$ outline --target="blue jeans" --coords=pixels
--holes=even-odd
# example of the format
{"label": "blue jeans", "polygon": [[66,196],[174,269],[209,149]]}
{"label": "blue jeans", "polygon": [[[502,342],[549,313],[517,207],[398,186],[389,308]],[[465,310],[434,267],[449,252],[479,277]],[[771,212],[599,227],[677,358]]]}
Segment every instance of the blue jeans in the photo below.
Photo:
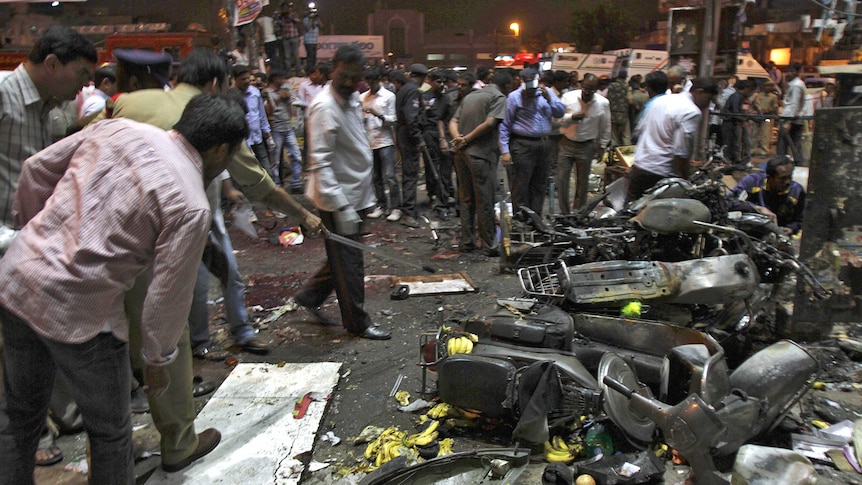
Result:
{"label": "blue jeans", "polygon": [[275,142],[274,152],[272,158],[272,171],[271,175],[276,183],[281,183],[281,168],[283,165],[284,149],[287,149],[290,159],[291,177],[290,184],[292,188],[302,188],[301,174],[302,170],[302,164],[301,155],[296,136],[294,130],[291,129],[287,131],[272,131],[272,136]]}
{"label": "blue jeans", "polygon": [[101,333],[88,341],[78,344],[59,343],[37,335],[24,320],[0,306],[0,317],[4,342],[4,374],[5,398],[0,407],[0,476],[0,484],[9,485],[33,484],[35,454],[40,436],[43,430],[55,376],[60,374],[69,384],[71,393],[80,410],[91,447],[91,483],[127,485],[135,483],[131,440],[130,395],[131,378],[128,344],[117,339],[111,333]]}
{"label": "blue jeans", "polygon": [[[243,345],[255,335],[255,331],[249,323],[244,294],[244,285],[233,250],[229,235],[222,232],[214,225],[211,231],[211,242],[220,247],[226,260],[226,275],[217,275],[222,283],[225,310],[231,333],[238,345]],[[209,320],[209,315],[207,303],[210,270],[203,261],[199,266],[193,296],[192,305],[189,316],[190,338],[193,351],[196,346],[210,343]]]}
{"label": "blue jeans", "polygon": [[[373,184],[379,207],[384,210],[395,209],[400,207],[402,202],[401,197],[400,185],[396,175],[395,166],[395,147],[391,145],[373,150]],[[389,188],[389,198],[387,203],[387,198],[386,189]]]}

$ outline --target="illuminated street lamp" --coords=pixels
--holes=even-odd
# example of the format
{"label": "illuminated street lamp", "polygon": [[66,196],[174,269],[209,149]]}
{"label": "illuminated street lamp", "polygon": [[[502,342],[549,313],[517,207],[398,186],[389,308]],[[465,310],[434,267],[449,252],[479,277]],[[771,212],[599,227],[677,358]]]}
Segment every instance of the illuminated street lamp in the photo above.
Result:
{"label": "illuminated street lamp", "polygon": [[509,26],[510,30],[512,30],[515,36],[519,37],[520,32],[520,28],[519,23],[515,22],[512,22]]}

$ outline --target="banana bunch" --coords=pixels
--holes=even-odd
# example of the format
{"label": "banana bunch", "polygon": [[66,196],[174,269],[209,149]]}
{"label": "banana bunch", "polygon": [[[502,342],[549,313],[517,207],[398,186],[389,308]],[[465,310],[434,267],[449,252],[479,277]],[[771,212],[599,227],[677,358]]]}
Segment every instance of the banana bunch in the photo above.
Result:
{"label": "banana bunch", "polygon": [[440,422],[434,419],[424,430],[419,433],[408,436],[404,440],[404,444],[409,447],[419,446],[420,447],[429,445],[438,438],[439,434],[438,429]]}
{"label": "banana bunch", "polygon": [[468,336],[464,336],[460,337],[453,337],[448,340],[447,345],[447,351],[450,356],[461,353],[467,354],[472,352],[473,347],[474,343]]}
{"label": "banana bunch", "polygon": [[[381,461],[386,455],[385,450],[389,443],[393,443],[400,444],[406,434],[395,427],[391,427],[386,429],[375,439],[367,444],[364,455],[367,460],[375,462],[376,466],[380,466],[385,461]],[[388,451],[390,451],[389,459],[391,459],[392,446],[388,446]]]}
{"label": "banana bunch", "polygon": [[567,464],[572,463],[577,456],[583,451],[583,446],[579,443],[569,443],[559,436],[555,436],[550,440],[544,443],[544,457],[547,462],[561,462]]}
{"label": "banana bunch", "polygon": [[444,403],[439,403],[429,410],[423,417],[426,416],[432,419],[439,419],[447,417],[453,412],[453,408],[450,404]]}

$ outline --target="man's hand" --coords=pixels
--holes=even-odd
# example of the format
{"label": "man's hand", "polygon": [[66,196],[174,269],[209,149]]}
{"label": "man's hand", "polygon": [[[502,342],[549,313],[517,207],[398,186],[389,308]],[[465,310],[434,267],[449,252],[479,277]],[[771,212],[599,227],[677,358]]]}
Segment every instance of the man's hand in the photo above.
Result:
{"label": "man's hand", "polygon": [[776,214],[766,207],[757,205],[754,205],[756,211],[762,215],[769,217],[772,222],[777,224],[777,218]]}
{"label": "man's hand", "polygon": [[456,151],[457,150],[461,150],[467,144],[466,137],[463,135],[453,139],[452,143]]}
{"label": "man's hand", "polygon": [[351,206],[348,206],[334,213],[336,228],[338,233],[344,235],[353,235],[358,233],[360,224],[362,221],[355,209]]}
{"label": "man's hand", "polygon": [[502,153],[500,160],[503,166],[507,167],[511,165],[512,161],[511,153],[504,153],[503,155]]}
{"label": "man's hand", "polygon": [[166,366],[154,366],[144,365],[144,390],[148,396],[159,397],[166,391],[170,384],[170,375],[167,370]]}
{"label": "man's hand", "polygon": [[544,97],[546,101],[550,102],[551,100],[550,96],[546,87],[543,86],[539,88],[539,92],[541,93],[542,97]]}
{"label": "man's hand", "polygon": [[244,194],[240,191],[231,186],[229,187],[225,187],[223,191],[226,198],[230,201],[237,204],[243,204],[248,202]]}
{"label": "man's hand", "polygon": [[445,153],[451,151],[451,148],[449,143],[446,139],[445,137],[441,137],[440,140],[440,149]]}
{"label": "man's hand", "polygon": [[306,228],[308,235],[316,235],[324,232],[325,228],[321,220],[318,216],[311,212],[306,211],[305,217],[303,219],[302,225]]}
{"label": "man's hand", "polygon": [[274,150],[276,146],[275,140],[270,136],[266,138],[266,144],[269,150]]}

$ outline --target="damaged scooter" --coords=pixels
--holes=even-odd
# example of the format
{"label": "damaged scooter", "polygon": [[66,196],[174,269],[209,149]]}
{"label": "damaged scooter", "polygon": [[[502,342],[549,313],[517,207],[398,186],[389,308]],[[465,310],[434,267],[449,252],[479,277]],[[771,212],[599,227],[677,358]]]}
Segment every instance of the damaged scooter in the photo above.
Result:
{"label": "damaged scooter", "polygon": [[[794,342],[780,341],[755,354],[731,372],[719,343],[702,332],[661,322],[580,313],[573,316],[552,305],[523,299],[502,300],[503,310],[465,321],[462,329],[443,329],[425,346],[423,368],[436,378],[435,394],[444,402],[492,418],[511,420],[514,424],[513,439],[517,445],[534,445],[575,429],[584,415],[593,421],[606,414],[631,449],[647,450],[659,440],[667,443],[688,459],[698,483],[725,483],[723,476],[711,457],[732,454],[744,443],[776,427],[790,407],[805,394],[818,370],[817,361]],[[448,345],[449,340],[463,338],[464,332],[476,333],[477,341],[468,351]]]}

